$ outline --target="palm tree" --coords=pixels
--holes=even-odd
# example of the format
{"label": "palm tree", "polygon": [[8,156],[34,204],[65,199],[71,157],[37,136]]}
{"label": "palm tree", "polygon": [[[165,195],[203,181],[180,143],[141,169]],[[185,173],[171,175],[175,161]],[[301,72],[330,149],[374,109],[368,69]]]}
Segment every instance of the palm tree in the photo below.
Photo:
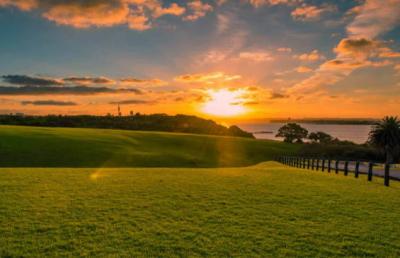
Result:
{"label": "palm tree", "polygon": [[400,147],[400,120],[396,117],[389,117],[387,116],[380,121],[374,126],[369,135],[369,142],[374,145],[380,148],[384,151],[386,158],[386,163],[389,164],[394,161],[394,154],[396,150]]}

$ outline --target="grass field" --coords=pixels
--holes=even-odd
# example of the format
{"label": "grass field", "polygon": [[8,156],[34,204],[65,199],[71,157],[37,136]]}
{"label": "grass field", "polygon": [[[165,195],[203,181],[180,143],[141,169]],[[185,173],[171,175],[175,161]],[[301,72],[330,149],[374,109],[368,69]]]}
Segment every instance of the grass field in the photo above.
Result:
{"label": "grass field", "polygon": [[0,126],[0,167],[78,167],[82,168],[89,167],[232,167],[253,165],[263,161],[270,160],[276,155],[296,152],[299,146],[270,141],[239,138],[156,132],[144,132],[113,130],[23,127],[11,126]]}
{"label": "grass field", "polygon": [[0,256],[39,256],[44,257],[67,256],[93,256],[168,257],[211,256],[215,257],[238,256],[250,257],[259,256],[295,256],[299,257],[314,256],[361,256],[400,257],[400,211],[399,184],[394,182],[390,188],[377,181],[370,183],[364,178],[356,179],[339,175],[288,168],[273,162],[268,162],[245,168],[212,168],[208,169],[168,168],[101,168],[97,169],[33,168],[0,168]]}
{"label": "grass field", "polygon": [[394,181],[390,187],[384,187],[380,178],[370,183],[362,176],[358,179],[313,171],[299,170],[270,162],[255,164],[272,159],[275,155],[295,153],[299,146],[282,143],[240,138],[167,133],[88,129],[44,128],[0,126],[0,212],[0,257],[38,257],[77,256],[174,257],[201,256],[222,257],[241,256],[245,257],[284,256],[363,256],[400,257],[400,184]]}

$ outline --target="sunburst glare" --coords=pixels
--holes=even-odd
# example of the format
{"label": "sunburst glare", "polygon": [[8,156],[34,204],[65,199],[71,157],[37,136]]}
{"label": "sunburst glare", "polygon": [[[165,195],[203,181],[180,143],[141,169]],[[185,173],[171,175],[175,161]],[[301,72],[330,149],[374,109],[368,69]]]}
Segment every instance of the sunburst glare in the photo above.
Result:
{"label": "sunburst glare", "polygon": [[211,99],[202,106],[202,111],[207,114],[219,116],[237,116],[246,113],[246,109],[243,105],[243,96],[245,91],[241,89],[238,90],[221,89],[217,90],[208,90],[207,93]]}

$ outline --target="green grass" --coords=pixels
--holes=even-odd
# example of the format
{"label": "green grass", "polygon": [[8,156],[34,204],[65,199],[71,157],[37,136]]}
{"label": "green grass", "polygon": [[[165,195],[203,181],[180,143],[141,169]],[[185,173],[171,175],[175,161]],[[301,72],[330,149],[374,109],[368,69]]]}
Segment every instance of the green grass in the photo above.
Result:
{"label": "green grass", "polygon": [[255,166],[244,168],[205,168],[201,169],[175,168],[97,168],[68,169],[64,168],[0,168],[0,256],[39,256],[43,257],[72,256],[180,257],[197,256],[228,257],[232,256],[259,257],[271,256],[324,257],[329,256],[400,257],[400,186],[396,181],[389,187],[384,187],[380,179],[368,183],[365,177],[357,178],[285,167],[272,161]]}
{"label": "green grass", "polygon": [[11,126],[0,126],[0,167],[132,167],[229,167],[253,165],[263,161],[270,160],[276,155],[296,152],[299,146],[272,141],[258,140],[242,138],[154,132],[144,132],[113,130],[23,127]]}

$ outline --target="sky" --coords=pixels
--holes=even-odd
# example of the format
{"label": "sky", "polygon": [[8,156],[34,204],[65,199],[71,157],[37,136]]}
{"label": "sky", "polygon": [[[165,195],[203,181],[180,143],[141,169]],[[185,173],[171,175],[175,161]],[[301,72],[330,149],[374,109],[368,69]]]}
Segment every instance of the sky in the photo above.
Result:
{"label": "sky", "polygon": [[51,114],[116,114],[118,104],[124,114],[143,113],[191,114],[223,121],[262,121],[269,118],[378,118],[387,115],[400,115],[400,0],[339,0],[333,1],[309,0],[100,0],[0,0],[0,113]]}

